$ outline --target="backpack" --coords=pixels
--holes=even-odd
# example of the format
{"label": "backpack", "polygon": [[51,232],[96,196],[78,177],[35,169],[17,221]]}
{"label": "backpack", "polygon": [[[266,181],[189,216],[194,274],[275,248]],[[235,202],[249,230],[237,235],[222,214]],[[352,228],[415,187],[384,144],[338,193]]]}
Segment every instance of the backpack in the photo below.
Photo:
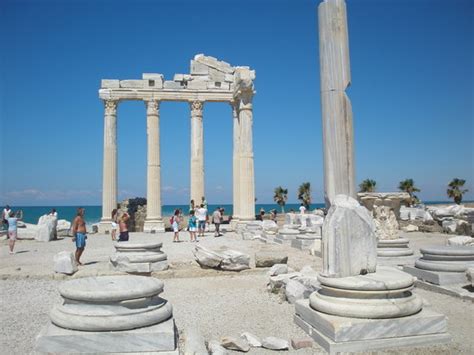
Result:
{"label": "backpack", "polygon": [[170,224],[172,225],[174,221],[174,216],[170,217]]}

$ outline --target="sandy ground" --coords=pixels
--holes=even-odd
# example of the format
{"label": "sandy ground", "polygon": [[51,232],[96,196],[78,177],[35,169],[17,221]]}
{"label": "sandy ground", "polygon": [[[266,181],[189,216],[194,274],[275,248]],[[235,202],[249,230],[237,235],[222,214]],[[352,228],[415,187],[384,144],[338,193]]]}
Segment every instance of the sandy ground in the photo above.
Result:
{"label": "sandy ground", "polygon": [[[245,331],[249,331],[260,337],[273,336],[289,339],[299,337],[305,337],[305,333],[292,322],[294,307],[266,290],[266,269],[257,269],[253,267],[255,251],[268,250],[288,253],[290,266],[297,270],[306,265],[310,265],[317,270],[321,267],[321,259],[295,249],[279,245],[267,245],[257,241],[242,241],[235,233],[228,233],[219,238],[213,238],[211,233],[199,243],[212,249],[229,248],[250,254],[252,269],[238,273],[203,270],[195,263],[192,253],[194,242],[172,243],[172,232],[161,236],[136,233],[131,235],[131,240],[158,239],[163,240],[163,249],[168,255],[171,269],[154,275],[165,280],[165,291],[162,295],[173,304],[176,323],[180,332],[189,327],[198,328],[207,340],[218,339],[225,335],[236,336]],[[52,272],[54,254],[63,250],[74,251],[74,243],[68,238],[48,243],[32,241],[19,241],[16,249],[19,253],[9,256],[6,241],[0,241],[0,313],[2,323],[0,341],[0,354],[27,354],[32,352],[36,335],[47,322],[50,309],[61,300],[55,289],[64,276],[56,277]],[[433,309],[448,316],[448,326],[454,340],[450,345],[404,349],[382,352],[389,354],[474,354],[474,304],[460,299],[423,290],[417,288],[416,293],[423,297]],[[109,274],[108,258],[114,251],[110,237],[105,235],[90,235],[83,260],[85,264],[74,277]],[[416,250],[422,246],[444,244],[448,236],[442,234],[410,233],[411,246]],[[315,354],[323,351],[315,344],[312,349],[292,350],[278,353]],[[250,354],[275,354],[270,350],[252,349]],[[182,233],[181,240],[189,240],[187,233]]]}

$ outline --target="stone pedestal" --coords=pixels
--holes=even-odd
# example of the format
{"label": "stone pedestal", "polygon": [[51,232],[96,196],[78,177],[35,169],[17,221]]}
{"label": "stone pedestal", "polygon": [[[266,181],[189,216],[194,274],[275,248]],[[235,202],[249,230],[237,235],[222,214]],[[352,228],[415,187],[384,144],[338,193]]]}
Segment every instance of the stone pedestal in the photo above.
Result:
{"label": "stone pedestal", "polygon": [[321,235],[319,235],[315,233],[304,233],[306,234],[301,234],[296,237],[296,239],[291,240],[291,246],[300,250],[310,250],[314,245],[316,240],[322,241],[321,240]]}
{"label": "stone pedestal", "polygon": [[130,273],[148,273],[165,270],[169,267],[166,254],[161,251],[162,243],[143,243],[121,242],[117,242],[113,244],[116,250],[114,255],[110,257],[110,265],[114,270]]}
{"label": "stone pedestal", "polygon": [[405,192],[389,192],[385,193],[373,192],[365,192],[363,193],[358,193],[357,196],[360,203],[370,211],[373,212],[375,206],[384,206],[388,207],[393,210],[397,219],[400,220],[400,209],[402,204],[409,204],[411,201],[410,195]]}
{"label": "stone pedestal", "polygon": [[275,243],[282,244],[291,245],[293,239],[294,240],[298,238],[296,237],[300,235],[300,234],[299,230],[291,229],[280,229],[274,240]]}
{"label": "stone pedestal", "polygon": [[157,279],[139,276],[106,276],[78,279],[65,282],[59,286],[59,292],[63,298],[63,303],[53,308],[51,315],[51,323],[46,326],[38,336],[36,344],[36,351],[42,353],[82,353],[86,354],[156,352],[166,354],[177,354],[177,334],[172,315],[172,306],[158,295],[163,291],[163,282]]}
{"label": "stone pedestal", "polygon": [[440,285],[446,285],[459,283],[464,284],[468,283],[466,272],[470,267],[474,267],[474,247],[466,246],[438,246],[434,247],[424,248],[420,249],[422,257],[415,262],[415,267],[405,266],[403,270],[415,276],[420,280],[433,284]]}
{"label": "stone pedestal", "polygon": [[372,350],[396,346],[423,345],[449,341],[450,337],[446,332],[447,328],[446,317],[427,309],[422,310],[422,301],[411,292],[415,279],[410,275],[393,268],[379,267],[376,272],[364,275],[335,278],[318,276],[322,288],[310,295],[309,301],[299,301],[296,305],[295,322],[299,325],[320,345],[328,352]]}
{"label": "stone pedestal", "polygon": [[378,265],[387,266],[393,266],[412,265],[415,263],[416,257],[414,254],[413,250],[409,248],[409,240],[404,238],[399,238],[397,239],[378,240],[377,247],[377,261]]}

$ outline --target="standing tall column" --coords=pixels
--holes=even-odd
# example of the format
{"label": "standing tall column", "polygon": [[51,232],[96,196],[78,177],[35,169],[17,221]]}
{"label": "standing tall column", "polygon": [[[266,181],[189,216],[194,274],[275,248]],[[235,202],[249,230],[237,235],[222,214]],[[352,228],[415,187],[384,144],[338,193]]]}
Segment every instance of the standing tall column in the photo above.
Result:
{"label": "standing tall column", "polygon": [[160,155],[159,128],[159,101],[153,100],[145,101],[147,114],[147,213],[144,225],[144,232],[164,232],[165,230],[161,214],[161,178]]}
{"label": "standing tall column", "polygon": [[321,3],[318,10],[319,30],[320,73],[321,87],[322,119],[323,135],[324,165],[325,199],[328,208],[337,194],[344,194],[356,199],[353,144],[353,131],[351,103],[345,92],[351,81],[349,55],[348,32],[347,25],[346,8],[344,0],[332,0]]}
{"label": "standing tall column", "polygon": [[238,102],[234,102],[230,105],[232,106],[233,120],[233,215],[233,220],[238,220],[240,215],[240,124],[238,112]]}
{"label": "standing tall column", "polygon": [[239,157],[239,196],[239,220],[255,220],[255,194],[254,171],[253,137],[253,112],[252,107],[253,91],[247,91],[242,93],[241,92],[238,114],[240,125],[239,148],[240,152]]}
{"label": "standing tall column", "polygon": [[111,230],[111,224],[112,220],[111,215],[112,210],[117,207],[117,146],[116,142],[117,130],[117,119],[116,115],[118,102],[113,100],[105,100],[104,129],[103,178],[102,205],[102,217],[99,226],[99,230],[102,234]]}
{"label": "standing tall column", "polygon": [[198,206],[201,202],[201,197],[205,196],[204,191],[204,152],[203,129],[203,101],[193,101],[190,103],[191,113],[191,147],[190,188],[190,196]]}

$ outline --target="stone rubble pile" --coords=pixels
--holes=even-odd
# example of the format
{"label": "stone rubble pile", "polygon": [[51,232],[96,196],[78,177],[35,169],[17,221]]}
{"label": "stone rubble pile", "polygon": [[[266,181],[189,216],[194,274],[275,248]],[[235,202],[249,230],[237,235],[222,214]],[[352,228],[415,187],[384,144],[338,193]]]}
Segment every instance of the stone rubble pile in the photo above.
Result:
{"label": "stone rubble pile", "polygon": [[298,272],[295,271],[283,264],[274,264],[268,273],[269,280],[267,286],[268,291],[275,294],[279,294],[281,298],[292,304],[294,304],[297,300],[310,298],[309,295],[320,288],[320,284],[317,278],[318,273],[309,266],[305,266]]}
{"label": "stone rubble pile", "polygon": [[250,267],[250,256],[241,252],[230,249],[218,252],[209,249],[202,246],[196,245],[193,251],[194,256],[199,265],[204,268],[211,268],[223,270],[228,271],[239,271],[251,268]]}
{"label": "stone rubble pile", "polygon": [[451,205],[447,206],[407,207],[402,206],[400,210],[400,218],[402,222],[402,230],[409,232],[418,230],[424,232],[444,232],[449,234],[466,235],[473,235],[473,230],[472,226],[474,222],[474,208],[466,207],[462,205]]}

